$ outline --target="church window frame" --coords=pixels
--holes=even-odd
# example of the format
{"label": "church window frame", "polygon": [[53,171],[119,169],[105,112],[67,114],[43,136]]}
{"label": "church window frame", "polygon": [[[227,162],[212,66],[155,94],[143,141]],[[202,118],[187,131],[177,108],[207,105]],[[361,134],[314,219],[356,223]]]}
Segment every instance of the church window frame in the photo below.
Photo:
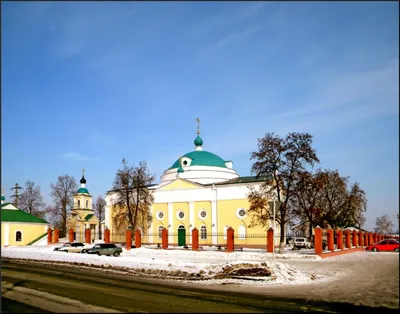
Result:
{"label": "church window frame", "polygon": [[238,228],[238,239],[244,240],[245,238],[246,240],[246,227],[244,225],[240,225]]}
{"label": "church window frame", "polygon": [[245,208],[239,208],[236,210],[236,214],[237,218],[242,219],[246,218],[247,214],[247,212]]}
{"label": "church window frame", "polygon": [[162,239],[162,232],[164,228],[161,224],[158,228],[158,239]]}
{"label": "church window frame", "polygon": [[158,211],[156,214],[156,218],[161,221],[162,220],[165,218],[164,215],[163,211]]}
{"label": "church window frame", "polygon": [[79,209],[80,207],[80,200],[77,201],[78,207]]}
{"label": "church window frame", "polygon": [[203,226],[200,227],[200,239],[203,240],[207,240],[207,227],[203,225]]}
{"label": "church window frame", "polygon": [[23,235],[22,231],[18,230],[15,232],[15,242],[22,242],[22,239]]}
{"label": "church window frame", "polygon": [[206,210],[202,209],[198,212],[198,216],[200,220],[204,220],[207,219],[208,215]]}
{"label": "church window frame", "polygon": [[177,214],[176,215],[176,216],[178,220],[182,220],[185,219],[185,214],[182,210],[178,210]]}
{"label": "church window frame", "polygon": [[88,210],[89,206],[89,202],[90,201],[86,200],[86,207]]}

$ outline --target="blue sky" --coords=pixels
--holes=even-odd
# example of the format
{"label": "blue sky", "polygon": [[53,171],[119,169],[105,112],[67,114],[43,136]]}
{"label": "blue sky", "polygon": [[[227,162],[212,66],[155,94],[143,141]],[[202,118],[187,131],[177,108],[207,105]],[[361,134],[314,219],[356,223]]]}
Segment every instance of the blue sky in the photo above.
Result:
{"label": "blue sky", "polygon": [[123,156],[132,164],[145,159],[158,181],[161,175],[179,156],[192,150],[196,129],[196,117],[200,117],[203,148],[234,162],[234,167],[241,176],[250,175],[250,153],[257,148],[257,139],[267,132],[274,132],[282,136],[290,132],[308,132],[313,135],[315,148],[321,161],[320,167],[337,170],[353,182],[358,181],[368,196],[367,229],[373,229],[377,216],[399,212],[399,4],[395,2],[58,2],[2,2],[2,184],[7,198],[14,193],[9,189],[17,182],[23,186],[28,179],[41,186],[45,200],[50,204],[49,185],[60,175],[69,174],[80,180],[82,167],[86,169],[87,187],[93,196],[102,195],[110,189]]}

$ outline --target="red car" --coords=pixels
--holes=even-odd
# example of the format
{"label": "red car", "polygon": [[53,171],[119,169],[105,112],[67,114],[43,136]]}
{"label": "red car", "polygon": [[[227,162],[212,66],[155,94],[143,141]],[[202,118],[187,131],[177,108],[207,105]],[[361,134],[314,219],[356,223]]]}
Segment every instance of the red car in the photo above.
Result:
{"label": "red car", "polygon": [[399,252],[399,243],[397,240],[391,239],[384,239],[377,243],[367,246],[366,250],[371,250],[375,252],[380,251],[392,251]]}

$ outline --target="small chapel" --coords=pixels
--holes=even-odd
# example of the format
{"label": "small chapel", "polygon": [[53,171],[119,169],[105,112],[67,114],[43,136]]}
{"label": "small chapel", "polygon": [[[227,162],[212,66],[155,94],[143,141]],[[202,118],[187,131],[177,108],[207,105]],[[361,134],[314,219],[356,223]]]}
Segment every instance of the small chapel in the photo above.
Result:
{"label": "small chapel", "polygon": [[91,237],[90,242],[92,243],[96,240],[101,240],[103,234],[100,228],[100,222],[93,209],[92,197],[86,187],[87,182],[84,175],[85,170],[83,168],[82,173],[82,177],[80,181],[80,187],[74,195],[74,205],[69,217],[68,216],[67,225],[68,229],[74,229],[74,240],[78,242],[85,242],[85,230],[90,229],[91,233]]}

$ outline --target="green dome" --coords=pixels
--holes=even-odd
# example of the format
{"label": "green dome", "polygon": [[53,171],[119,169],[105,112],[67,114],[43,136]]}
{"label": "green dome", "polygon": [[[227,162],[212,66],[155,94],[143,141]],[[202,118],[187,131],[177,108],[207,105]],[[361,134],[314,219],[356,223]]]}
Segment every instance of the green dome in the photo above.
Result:
{"label": "green dome", "polygon": [[4,195],[2,195],[1,198],[2,201],[6,200],[5,199]]}
{"label": "green dome", "polygon": [[85,188],[79,188],[77,192],[79,194],[89,194],[89,191]]}
{"label": "green dome", "polygon": [[[218,167],[227,168],[226,164],[225,166],[225,161],[220,157],[210,152],[204,151],[193,151],[184,155],[183,157],[187,157],[191,159],[192,159],[190,166],[205,166]],[[172,169],[177,168],[180,166],[180,159],[179,159],[168,169]]]}
{"label": "green dome", "polygon": [[203,144],[203,140],[201,139],[199,135],[198,135],[194,141],[194,143],[196,147],[204,145]]}

